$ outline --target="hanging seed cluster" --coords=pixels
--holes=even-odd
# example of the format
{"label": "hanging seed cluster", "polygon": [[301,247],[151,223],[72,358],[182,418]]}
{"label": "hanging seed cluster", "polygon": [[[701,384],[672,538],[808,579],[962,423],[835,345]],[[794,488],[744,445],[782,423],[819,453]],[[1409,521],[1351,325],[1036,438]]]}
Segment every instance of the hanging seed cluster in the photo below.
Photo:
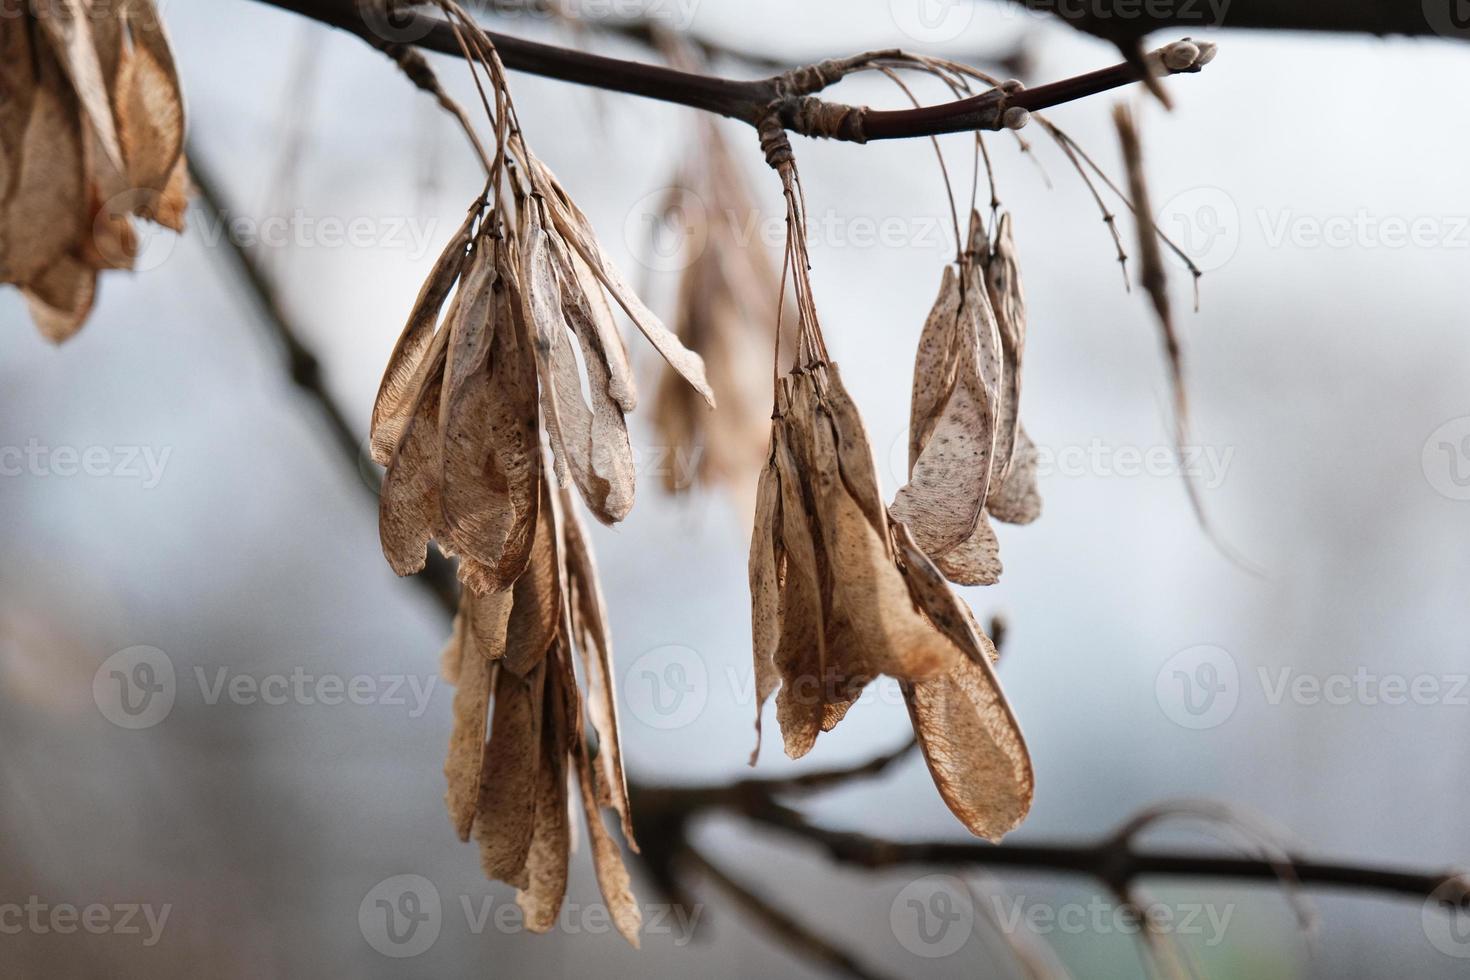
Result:
{"label": "hanging seed cluster", "polygon": [[76,334],[95,304],[100,271],[132,268],[139,244],[131,219],[136,216],[182,232],[186,205],[187,167],[183,154],[184,108],[172,54],[153,0],[53,0],[40,4],[22,4],[0,16],[0,282],[18,286],[27,301],[34,322],[44,336],[57,344]]}

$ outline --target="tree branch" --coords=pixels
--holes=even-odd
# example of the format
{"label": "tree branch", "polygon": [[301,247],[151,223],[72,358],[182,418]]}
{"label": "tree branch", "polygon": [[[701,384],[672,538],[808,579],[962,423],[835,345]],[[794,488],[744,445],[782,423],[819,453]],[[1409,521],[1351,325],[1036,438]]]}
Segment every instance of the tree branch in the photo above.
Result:
{"label": "tree branch", "polygon": [[[605,90],[631,94],[720,114],[756,126],[779,104],[783,123],[790,132],[854,142],[933,136],[946,133],[1005,128],[1008,107],[1038,111],[1142,80],[1146,74],[1139,61],[1129,62],[1029,90],[1012,86],[944,104],[916,109],[874,110],[799,98],[825,86],[792,92],[793,72],[756,80],[735,80],[598,55],[486,31],[507,68]],[[385,52],[406,44],[457,57],[464,52],[449,22],[416,8],[364,16],[355,0],[261,0],[353,34]],[[834,128],[819,121],[842,116],[845,108],[855,117],[853,124]],[[798,72],[812,79],[811,70]]]}

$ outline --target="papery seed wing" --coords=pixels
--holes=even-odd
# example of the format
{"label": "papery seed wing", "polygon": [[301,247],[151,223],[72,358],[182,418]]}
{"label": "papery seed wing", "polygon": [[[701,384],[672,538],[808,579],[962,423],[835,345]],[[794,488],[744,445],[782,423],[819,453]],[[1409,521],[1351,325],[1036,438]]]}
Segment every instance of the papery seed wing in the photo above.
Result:
{"label": "papery seed wing", "polygon": [[[546,667],[542,662],[524,679],[502,668],[497,671],[491,731],[485,754],[475,825],[475,837],[479,844],[482,869],[488,877],[524,888],[529,884],[527,864],[537,821],[537,801],[544,785],[545,756],[542,748],[546,693]],[[550,778],[562,781],[559,773]]]}
{"label": "papery seed wing", "polygon": [[570,496],[563,492],[562,512],[572,621],[578,650],[582,658],[588,691],[588,711],[598,738],[596,769],[599,779],[600,797],[619,814],[625,839],[636,852],[637,846],[633,831],[621,750],[610,631],[607,624],[606,608],[598,580],[594,558],[584,529],[576,516]]}
{"label": "papery seed wing", "polygon": [[465,604],[462,601],[453,621],[451,635],[440,655],[440,675],[444,682],[451,685],[458,685],[467,646],[467,627],[465,622],[468,612]]}
{"label": "papery seed wing", "polygon": [[895,526],[895,542],[904,561],[906,580],[932,623],[965,654],[946,675],[902,686],[919,743],[936,784],[947,805],[973,834],[995,841],[1019,824],[1030,808],[1035,780],[1021,731],[1002,692],[992,666],[994,647],[974,627],[974,619],[900,524]]}
{"label": "papery seed wing", "polygon": [[390,357],[377,394],[371,417],[372,453],[376,462],[385,466],[391,458],[415,393],[411,383],[429,346],[443,305],[464,267],[474,219],[473,214],[457,231],[439,257],[423,285]]}
{"label": "papery seed wing", "polygon": [[28,303],[33,320],[45,338],[54,343],[62,343],[75,334],[90,315],[96,297],[97,271],[70,255],[64,255],[21,290]]}
{"label": "papery seed wing", "polygon": [[790,449],[789,442],[782,426],[775,437],[775,457],[781,498],[779,536],[785,560],[780,589],[780,637],[772,659],[782,682],[776,698],[777,718],[787,755],[794,760],[809,752],[822,728],[823,708],[829,683],[823,672],[826,659],[821,580],[813,529],[808,519],[798,465]]}
{"label": "papery seed wing", "polygon": [[909,482],[899,490],[892,507],[894,518],[909,525],[926,554],[943,555],[971,537],[981,516],[991,479],[994,439],[994,413],[979,375],[967,369],[974,360],[963,356],[949,397],[939,414],[938,420],[912,469]]}
{"label": "papery seed wing", "polygon": [[447,784],[446,802],[452,823],[461,840],[468,841],[479,803],[480,785],[486,752],[486,731],[489,702],[497,664],[468,651],[462,651],[459,679],[453,703],[454,721],[445,769]]}
{"label": "papery seed wing", "polygon": [[[549,208],[556,230],[562,235],[627,314],[637,327],[672,367],[694,387],[712,408],[716,402],[708,384],[702,359],[684,346],[645,305],[628,285],[614,265],[603,256],[589,222],[570,203],[570,199],[562,192],[548,197]],[[537,161],[538,174],[559,190],[554,175]]]}
{"label": "papery seed wing", "polygon": [[835,432],[837,457],[842,481],[848,493],[868,518],[879,538],[886,541],[887,525],[887,512],[882,499],[871,447],[864,424],[854,402],[846,391],[836,364],[830,363],[818,371],[818,384],[824,387],[822,402],[831,415]]}
{"label": "papery seed wing", "polygon": [[[780,599],[780,567],[784,560],[784,550],[779,543],[779,532],[782,522],[780,477],[773,460],[763,470],[759,478],[748,570],[752,601],[752,625],[756,706],[756,741],[749,763],[755,765],[761,745],[761,716],[765,703],[781,682],[775,659],[782,634]],[[772,434],[772,451],[774,455],[776,434]]]}
{"label": "papery seed wing", "polygon": [[945,266],[939,294],[922,329],[916,354],[912,389],[909,446],[909,465],[911,470],[938,421],[939,412],[947,401],[953,384],[955,361],[955,337],[961,297],[959,279],[952,266]]}
{"label": "papery seed wing", "polygon": [[593,766],[589,750],[584,742],[579,751],[574,749],[573,753],[577,766],[580,792],[591,844],[594,867],[600,891],[607,905],[614,925],[629,944],[638,949],[642,915],[631,889],[631,880],[618,846],[604,825],[594,789],[592,776]]}
{"label": "papery seed wing", "polygon": [[[177,72],[161,21],[148,3],[130,0],[126,14],[132,46],[124,48],[113,90],[113,102],[128,183],[133,187],[163,193],[183,155],[185,123],[183,96]],[[145,207],[143,216],[169,225],[167,208]],[[183,227],[170,225],[178,232]]]}
{"label": "papery seed wing", "polygon": [[79,0],[57,0],[35,10],[35,18],[73,89],[86,120],[98,137],[103,150],[115,168],[122,170],[123,160],[107,89],[92,32],[92,12]]}
{"label": "papery seed wing", "polygon": [[534,831],[525,863],[526,883],[515,897],[523,913],[526,929],[536,933],[546,933],[554,926],[564,900],[567,886],[571,847],[567,769],[568,752],[572,745],[566,701],[567,691],[559,673],[559,665],[551,662],[562,655],[559,650],[544,665],[548,675],[541,740],[542,759],[538,781]]}
{"label": "papery seed wing", "polygon": [[1023,428],[1018,431],[1018,437],[1011,471],[998,487],[994,488],[987,502],[987,509],[999,520],[1015,524],[1029,524],[1040,516],[1042,504],[1037,482],[1039,461],[1037,448]]}
{"label": "papery seed wing", "polygon": [[985,269],[985,277],[989,298],[995,314],[1003,352],[1004,373],[997,415],[996,470],[1002,477],[1010,472],[1018,438],[1021,373],[1027,327],[1025,301],[1013,236],[1011,214],[1003,214],[1000,221],[996,243]]}
{"label": "papery seed wing", "polygon": [[[4,204],[5,271],[10,281],[23,284],[37,278],[68,254],[86,232],[87,211],[81,119],[75,96],[44,45],[33,49],[40,70],[20,146],[11,155],[15,169]],[[22,28],[28,21],[20,17]]]}
{"label": "papery seed wing", "polygon": [[427,545],[431,539],[439,538],[442,546],[446,537],[439,494],[440,459],[438,429],[439,406],[443,387],[443,367],[446,355],[447,333],[440,332],[420,367],[416,398],[392,457],[382,484],[379,505],[380,538],[385,556],[398,575],[416,574],[425,567]]}
{"label": "papery seed wing", "polygon": [[507,669],[519,675],[527,675],[545,659],[549,650],[561,635],[564,598],[556,516],[550,496],[550,485],[543,479],[531,555],[525,570],[513,586],[514,602],[510,616],[505,663]]}
{"label": "papery seed wing", "polygon": [[553,239],[551,252],[561,291],[561,306],[568,325],[578,340],[591,398],[589,489],[597,502],[592,512],[606,523],[620,521],[632,508],[635,485],[635,467],[622,404],[617,396],[629,397],[631,378],[617,378],[613,370],[627,371],[626,357],[615,331],[609,336],[602,321],[611,319],[598,286],[587,292],[577,269],[578,261]]}
{"label": "papery seed wing", "polygon": [[581,291],[589,304],[592,326],[600,349],[607,363],[610,379],[608,387],[609,394],[625,413],[632,413],[637,407],[638,394],[626,344],[600,282],[585,261],[574,253],[569,256]]}
{"label": "papery seed wing", "polygon": [[[931,556],[936,566],[949,580],[958,584],[972,586],[996,584],[1001,577],[1003,566],[999,553],[999,543],[994,530],[986,513],[981,513],[971,536],[949,551],[937,556]],[[987,507],[992,505],[996,499],[993,495],[988,499]]]}
{"label": "papery seed wing", "polygon": [[830,423],[820,415],[811,427],[814,451],[808,462],[814,502],[819,518],[826,565],[831,571],[831,601],[826,626],[827,670],[848,694],[855,694],[865,682],[882,673],[901,679],[929,678],[945,671],[954,657],[952,649],[917,610],[894,560],[886,525],[881,539],[837,476],[835,436]]}

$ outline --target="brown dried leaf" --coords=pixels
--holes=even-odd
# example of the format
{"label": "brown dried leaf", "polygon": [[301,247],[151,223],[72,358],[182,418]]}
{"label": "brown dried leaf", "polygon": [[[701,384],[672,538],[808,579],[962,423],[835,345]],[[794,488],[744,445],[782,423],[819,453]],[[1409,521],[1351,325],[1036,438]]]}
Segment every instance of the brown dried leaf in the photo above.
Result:
{"label": "brown dried leaf", "polygon": [[620,849],[604,825],[593,786],[592,761],[584,741],[581,751],[574,751],[582,802],[590,839],[595,871],[600,890],[607,905],[614,925],[631,946],[638,949],[642,915],[631,889],[631,878],[623,861]]}
{"label": "brown dried leaf", "polygon": [[513,588],[514,599],[507,636],[505,667],[518,675],[527,676],[544,661],[550,649],[561,635],[564,598],[556,516],[550,496],[550,487],[543,478],[531,554],[525,571],[516,581]]}
{"label": "brown dried leaf", "polygon": [[939,294],[922,329],[916,354],[912,389],[909,449],[909,465],[912,470],[938,421],[940,411],[948,400],[954,381],[954,342],[961,298],[959,279],[952,266],[945,266]]}
{"label": "brown dried leaf", "polygon": [[823,702],[827,686],[823,671],[826,656],[821,587],[816,545],[802,494],[800,473],[783,427],[777,428],[774,449],[781,498],[779,531],[784,562],[779,611],[781,626],[780,641],[772,657],[782,683],[777,695],[777,717],[787,755],[795,760],[809,752],[822,728]]}
{"label": "brown dried leaf", "polygon": [[996,519],[1015,524],[1029,524],[1040,516],[1042,503],[1037,484],[1038,454],[1034,444],[1023,428],[1018,430],[1018,434],[1011,472],[992,493],[987,502],[987,508]]}
{"label": "brown dried leaf", "polygon": [[9,281],[23,284],[38,277],[68,254],[88,231],[81,119],[76,97],[45,49],[36,50],[40,73],[20,145],[7,155],[16,162],[5,204],[4,221],[5,271]]}
{"label": "brown dried leaf", "polygon": [[113,104],[128,182],[134,188],[165,192],[183,155],[185,126],[183,96],[172,54],[160,19],[148,0],[128,0],[126,11],[131,46],[123,49],[115,81]]}

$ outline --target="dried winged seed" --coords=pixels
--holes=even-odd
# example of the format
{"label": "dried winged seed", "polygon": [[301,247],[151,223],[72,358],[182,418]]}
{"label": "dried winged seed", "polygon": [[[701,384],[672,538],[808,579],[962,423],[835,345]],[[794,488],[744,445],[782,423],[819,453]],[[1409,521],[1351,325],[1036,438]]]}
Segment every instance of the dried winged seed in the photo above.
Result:
{"label": "dried winged seed", "polygon": [[562,633],[563,596],[557,524],[547,481],[543,480],[531,553],[526,569],[513,586],[513,603],[507,637],[505,665],[509,671],[525,677],[544,661],[549,650]]}
{"label": "dried winged seed", "polygon": [[531,329],[541,383],[544,421],[553,452],[558,485],[566,486],[569,476],[577,481],[580,491],[587,485],[589,467],[591,415],[581,397],[581,379],[566,335],[565,316],[561,305],[560,292],[551,262],[551,237],[540,225],[533,225],[526,231],[521,250],[521,270],[524,287],[522,298],[525,318]]}
{"label": "dried winged seed", "polygon": [[569,256],[581,291],[590,306],[591,323],[596,335],[598,345],[606,360],[610,377],[608,393],[625,413],[632,413],[637,408],[638,394],[626,344],[616,322],[602,286],[588,265],[575,253]]}
{"label": "dried winged seed", "polygon": [[911,405],[909,465],[912,469],[938,420],[939,413],[946,401],[954,378],[954,340],[960,305],[960,281],[951,266],[945,266],[940,291],[922,330],[915,360]]}
{"label": "dried winged seed", "polygon": [[[592,509],[600,520],[616,522],[624,518],[632,508],[635,485],[635,468],[623,407],[614,391],[619,382],[614,375],[613,362],[622,352],[620,338],[606,338],[599,322],[598,303],[602,301],[600,288],[594,285],[592,294],[586,290],[577,269],[577,259],[553,238],[550,251],[555,273],[561,289],[561,308],[581,350],[591,398],[590,453],[590,488],[597,503]],[[625,380],[622,393],[625,399],[628,393]],[[610,340],[611,350],[604,344]]]}
{"label": "dried winged seed", "polygon": [[[448,334],[443,393],[439,413],[440,465],[439,488],[442,516],[452,542],[452,550],[467,560],[461,567],[464,579],[482,593],[493,585],[508,586],[515,576],[497,575],[507,537],[516,518],[509,479],[500,468],[500,443],[524,435],[514,414],[524,410],[524,400],[504,381],[515,365],[501,365],[493,355],[499,334],[516,329],[509,316],[504,284],[497,282],[496,262],[489,247],[477,250],[463,279],[461,298],[444,328]],[[514,402],[507,412],[506,400]]]}
{"label": "dried winged seed", "polygon": [[[908,524],[924,551],[932,556],[946,553],[971,537],[982,514],[989,487],[995,434],[993,409],[979,376],[969,369],[971,358],[962,355],[954,386],[912,471],[908,484],[899,490],[892,508],[894,518]],[[968,338],[968,325],[961,332]]]}
{"label": "dried winged seed", "polygon": [[1001,217],[995,246],[985,267],[985,277],[990,301],[995,314],[1001,342],[1004,361],[1004,374],[997,414],[996,471],[1002,477],[1010,472],[1018,438],[1022,363],[1025,343],[1026,323],[1025,301],[1016,254],[1010,213]]}
{"label": "dried winged seed", "polygon": [[893,557],[886,526],[881,539],[836,475],[835,435],[829,422],[819,416],[811,426],[812,454],[805,462],[818,515],[827,568],[831,570],[831,600],[825,624],[828,672],[834,672],[844,695],[856,693],[861,684],[881,673],[908,681],[936,676],[949,668],[955,652],[917,610]]}
{"label": "dried winged seed", "polygon": [[[971,586],[996,584],[1004,570],[999,554],[999,543],[987,515],[982,513],[971,536],[959,545],[947,552],[931,558],[949,580],[958,584]],[[995,501],[993,495],[986,506]]]}
{"label": "dried winged seed", "polygon": [[439,257],[423,285],[390,357],[376,397],[371,418],[372,452],[375,462],[385,466],[391,458],[414,395],[412,384],[432,339],[441,309],[465,265],[474,218],[473,213],[455,234]]}
{"label": "dried winged seed", "polygon": [[611,648],[611,638],[607,623],[606,609],[597,576],[595,563],[585,531],[576,515],[569,495],[563,494],[561,509],[566,547],[566,561],[571,616],[588,688],[588,711],[598,736],[596,765],[599,781],[599,796],[619,814],[625,839],[633,850],[638,850],[633,831],[620,743],[619,724]]}
{"label": "dried winged seed", "polygon": [[901,525],[895,525],[895,542],[905,564],[906,579],[932,623],[964,653],[945,676],[902,686],[914,728],[935,783],[947,805],[973,834],[995,841],[1019,824],[1030,807],[1035,779],[1023,737],[993,671],[994,647],[975,627],[973,616],[943,580]]}
{"label": "dried winged seed", "polygon": [[582,802],[590,839],[595,872],[600,890],[615,926],[628,943],[638,949],[642,915],[631,889],[631,880],[618,846],[604,825],[593,786],[592,763],[589,750],[584,741],[580,751],[574,751]]}
{"label": "dried winged seed", "polygon": [[117,116],[118,132],[129,182],[132,186],[164,192],[181,158],[184,148],[184,103],[177,71],[162,24],[151,5],[140,0],[129,0],[127,16],[132,47],[122,57],[115,86],[114,110]]}
{"label": "dried winged seed", "polygon": [[[686,348],[641,301],[612,264],[602,255],[595,236],[585,216],[571,206],[568,198],[562,193],[546,197],[555,227],[624,310],[640,331],[674,369],[699,392],[712,408],[715,404],[714,395],[708,384],[702,359]],[[559,190],[560,185],[545,167],[537,161],[538,174]]]}
{"label": "dried winged seed", "polygon": [[24,151],[26,134],[38,86],[32,59],[29,22],[25,17],[2,17],[0,21],[0,90],[7,96],[0,100],[0,281],[14,281],[10,269],[13,258],[8,247],[6,212],[13,187],[20,172]]}
{"label": "dried winged seed", "polygon": [[546,668],[543,662],[524,679],[504,669],[497,670],[493,712],[479,787],[479,799],[475,820],[475,837],[479,844],[482,868],[486,876],[525,888],[528,882],[526,867],[537,820],[537,803],[544,764],[542,733],[546,692]]}
{"label": "dried winged seed", "polygon": [[69,253],[84,234],[87,215],[81,123],[75,96],[45,51],[37,51],[41,72],[18,153],[10,154],[17,164],[4,205],[5,270],[9,281],[23,284],[40,276]]}
{"label": "dried winged seed", "polygon": [[83,113],[99,139],[104,152],[114,167],[121,170],[124,165],[113,115],[92,29],[93,13],[82,0],[60,0],[35,10],[35,20],[40,26],[75,93]]}
{"label": "dried winged seed", "polygon": [[421,366],[422,383],[417,386],[415,400],[382,483],[379,520],[381,542],[385,556],[397,575],[412,575],[424,569],[428,541],[438,537],[442,545],[446,538],[438,489],[440,470],[438,420],[448,333],[440,332]]}
{"label": "dried winged seed", "polygon": [[1015,524],[1029,524],[1040,516],[1042,503],[1037,484],[1038,454],[1036,447],[1024,430],[1020,428],[1011,472],[992,492],[987,502],[990,513],[999,520]]}
{"label": "dried winged seed", "polygon": [[192,188],[189,177],[187,161],[181,156],[165,185],[151,213],[145,216],[156,223],[180,234],[185,230],[185,217]]}
{"label": "dried winged seed", "polygon": [[514,597],[512,591],[492,592],[478,595],[470,589],[461,592],[461,608],[466,611],[466,650],[482,660],[497,661],[506,656],[509,640],[508,632]]}
{"label": "dried winged seed", "polygon": [[568,785],[566,766],[571,745],[563,682],[559,681],[558,666],[547,660],[547,689],[541,735],[541,762],[537,789],[534,830],[525,865],[526,882],[515,898],[523,912],[526,928],[534,933],[545,933],[553,927],[564,900],[567,885],[571,842],[570,833]]}
{"label": "dried winged seed", "polygon": [[847,392],[835,363],[829,363],[814,372],[821,391],[823,405],[830,413],[835,434],[840,476],[848,493],[868,518],[877,534],[886,541],[887,513],[881,495],[870,443],[863,422],[855,404]]}
{"label": "dried winged seed", "polygon": [[486,748],[485,736],[490,694],[497,665],[476,655],[464,656],[453,704],[454,722],[445,768],[447,784],[446,802],[452,824],[461,840],[468,842],[479,801],[479,792]]}
{"label": "dried winged seed", "polygon": [[787,755],[796,760],[811,750],[821,729],[827,678],[822,675],[826,657],[821,590],[816,548],[803,499],[799,471],[782,426],[776,433],[774,451],[781,497],[779,535],[779,545],[784,557],[784,571],[780,586],[779,618],[781,626],[779,641],[772,658],[782,683],[776,697],[777,717]]}
{"label": "dried winged seed", "polygon": [[[782,632],[780,601],[780,564],[784,556],[778,541],[778,530],[782,522],[781,479],[773,461],[761,471],[758,485],[752,539],[748,564],[748,573],[752,599],[752,625],[756,703],[756,741],[749,763],[754,765],[759,754],[762,728],[761,717],[765,703],[781,682],[775,659]],[[772,433],[772,453],[777,436]]]}
{"label": "dried winged seed", "polygon": [[61,343],[73,336],[81,327],[91,312],[96,295],[97,273],[95,269],[69,255],[64,255],[22,289],[34,321],[44,336],[53,343]]}

